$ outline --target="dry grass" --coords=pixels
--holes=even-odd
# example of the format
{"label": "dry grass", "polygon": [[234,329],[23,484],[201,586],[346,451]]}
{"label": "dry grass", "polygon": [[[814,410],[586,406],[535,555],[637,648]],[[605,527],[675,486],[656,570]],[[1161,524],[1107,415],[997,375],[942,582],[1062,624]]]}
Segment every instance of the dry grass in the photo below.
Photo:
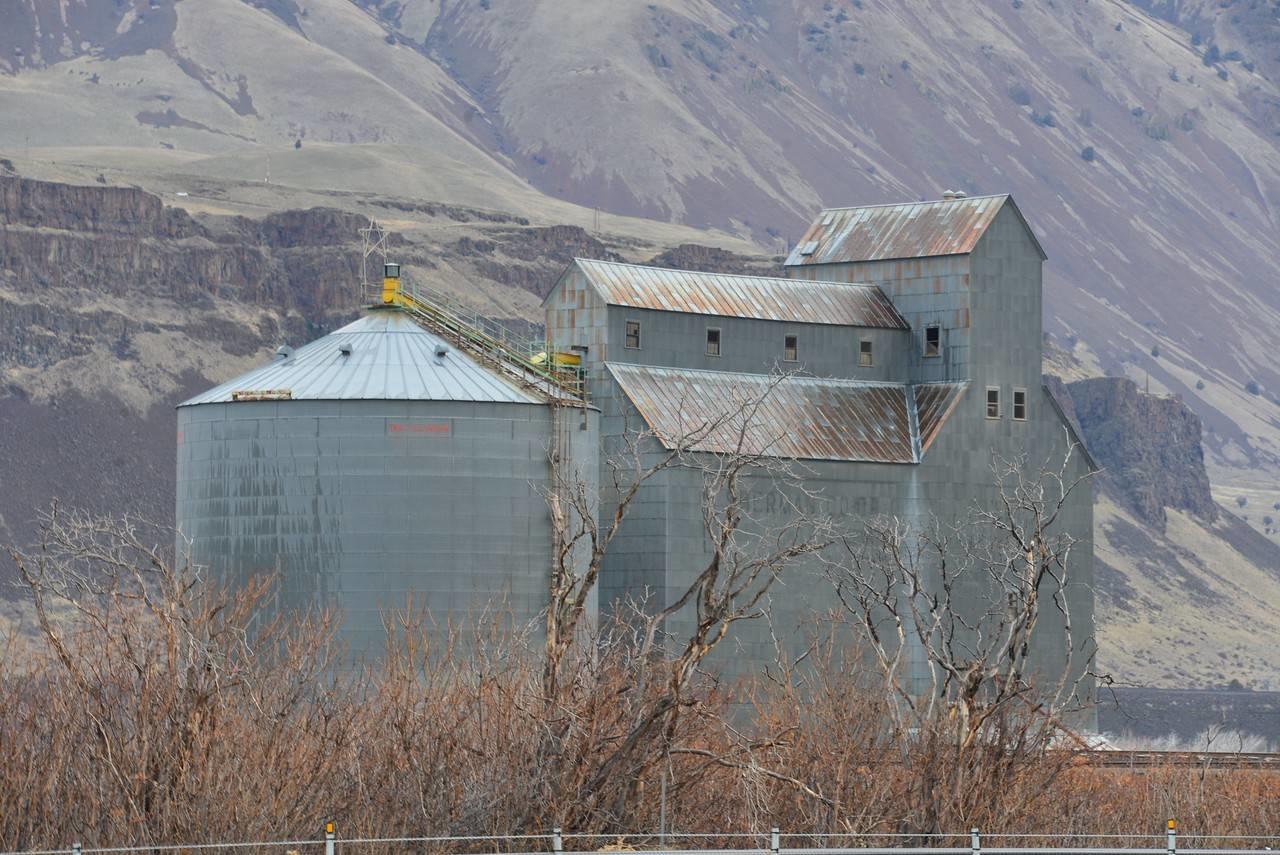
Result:
{"label": "dry grass", "polygon": [[1267,834],[1280,822],[1280,774],[1167,768],[1136,773],[1078,767],[1041,720],[1004,716],[976,749],[962,747],[947,715],[912,734],[886,728],[887,697],[865,673],[840,661],[835,644],[820,646],[805,667],[777,680],[730,687],[699,674],[661,728],[635,728],[665,696],[674,659],[661,654],[639,656],[624,626],[565,656],[553,698],[546,695],[541,657],[525,635],[497,621],[439,631],[413,606],[388,617],[389,653],[376,668],[350,668],[332,641],[332,615],[268,621],[269,585],[260,582],[235,591],[209,589],[187,568],[172,566],[146,530],[74,518],[38,554],[13,555],[27,584],[38,635],[6,637],[0,661],[0,850],[64,847],[76,839],[95,846],[314,837],[326,820],[335,820],[344,837],[531,833],[561,826],[568,832],[610,835],[657,830],[665,778],[667,827],[687,832],[762,831],[772,826],[819,835],[919,835],[978,826],[990,833],[1158,833],[1166,816],[1178,816],[1189,834]]}

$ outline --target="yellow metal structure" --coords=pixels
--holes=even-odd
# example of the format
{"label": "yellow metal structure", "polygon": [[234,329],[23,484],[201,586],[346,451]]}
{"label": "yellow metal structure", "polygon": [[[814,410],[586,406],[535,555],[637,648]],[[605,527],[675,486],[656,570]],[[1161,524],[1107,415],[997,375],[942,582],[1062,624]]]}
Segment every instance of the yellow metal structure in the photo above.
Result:
{"label": "yellow metal structure", "polygon": [[[568,366],[577,367],[581,365],[581,355],[577,353],[559,351],[553,353],[551,359],[551,364],[556,367],[563,367]],[[545,350],[537,353],[532,356],[530,361],[536,365],[546,365],[548,360],[548,355]]]}
{"label": "yellow metal structure", "polygon": [[382,294],[382,304],[387,305],[397,304],[400,290],[400,264],[386,263],[384,267]]}
{"label": "yellow metal structure", "polygon": [[420,287],[405,288],[401,279],[399,264],[385,263],[381,301],[383,307],[396,307],[406,312],[425,328],[445,338],[460,349],[498,369],[524,387],[536,392],[557,403],[581,405],[585,403],[586,387],[579,354],[559,351],[545,343],[531,345],[525,340],[517,340],[514,332],[507,327],[478,314],[449,297]]}

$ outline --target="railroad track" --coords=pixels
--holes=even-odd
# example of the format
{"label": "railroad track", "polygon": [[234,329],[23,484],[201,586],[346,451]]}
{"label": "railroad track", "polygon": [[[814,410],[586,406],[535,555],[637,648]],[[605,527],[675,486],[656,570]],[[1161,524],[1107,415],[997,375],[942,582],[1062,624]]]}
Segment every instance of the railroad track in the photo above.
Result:
{"label": "railroad track", "polygon": [[1240,769],[1262,769],[1280,771],[1280,754],[1243,752],[1239,753],[1182,751],[1120,750],[1095,750],[1079,753],[1086,765],[1105,768],[1155,768],[1162,767]]}

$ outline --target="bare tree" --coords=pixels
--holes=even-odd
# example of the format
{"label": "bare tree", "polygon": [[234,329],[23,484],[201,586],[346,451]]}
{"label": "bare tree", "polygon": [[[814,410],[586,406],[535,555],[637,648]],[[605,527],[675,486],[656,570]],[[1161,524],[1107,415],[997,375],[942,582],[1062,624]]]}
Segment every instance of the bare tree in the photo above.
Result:
{"label": "bare tree", "polygon": [[[704,662],[728,635],[734,623],[763,617],[771,585],[795,562],[826,549],[835,539],[830,518],[801,508],[821,505],[821,499],[805,487],[798,463],[777,457],[770,449],[782,437],[761,432],[761,410],[790,374],[772,374],[761,389],[746,389],[709,415],[704,400],[692,407],[689,397],[682,398],[666,430],[635,426],[629,417],[606,466],[608,472],[605,517],[600,519],[601,498],[581,478],[558,482],[548,496],[558,544],[551,576],[543,686],[548,705],[560,704],[561,674],[578,634],[587,602],[608,553],[643,487],[664,473],[695,485],[708,555],[679,595],[664,603],[630,603],[624,631],[614,642],[628,647],[637,662],[662,661],[661,672],[649,667],[637,667],[638,688],[625,699],[626,726],[583,782],[583,799],[575,808],[580,814],[603,810],[620,821],[646,774],[674,753],[699,754],[723,767],[746,768],[738,758],[678,745],[682,712],[698,704],[691,690]],[[779,524],[752,510],[756,484],[777,495],[785,507]],[[570,726],[548,733],[548,756],[563,757]],[[629,782],[623,788],[605,786],[610,781]],[[750,738],[741,744],[758,747]]]}
{"label": "bare tree", "polygon": [[[1071,557],[1078,541],[1062,520],[1087,473],[1078,475],[1078,450],[1071,442],[1061,461],[1032,471],[1025,456],[1011,460],[992,455],[992,501],[974,504],[964,519],[946,523],[935,518],[919,523],[895,517],[874,517],[844,541],[843,559],[828,566],[834,589],[887,698],[903,761],[928,762],[933,771],[918,778],[915,830],[936,832],[947,819],[967,824],[978,810],[993,811],[996,788],[975,786],[975,776],[1008,775],[1029,757],[1039,756],[1071,734],[1063,718],[1090,702],[1084,690],[1092,673],[1093,640],[1080,635],[1071,611]],[[1062,652],[1059,662],[1036,656],[1051,648]],[[918,745],[929,745],[926,753],[911,751]],[[974,804],[978,792],[988,803]]]}

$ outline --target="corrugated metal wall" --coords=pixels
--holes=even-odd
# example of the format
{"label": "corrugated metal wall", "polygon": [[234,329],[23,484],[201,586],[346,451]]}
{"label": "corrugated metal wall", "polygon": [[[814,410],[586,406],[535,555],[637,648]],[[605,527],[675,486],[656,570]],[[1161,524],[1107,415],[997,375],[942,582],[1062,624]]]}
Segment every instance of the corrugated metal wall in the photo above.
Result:
{"label": "corrugated metal wall", "polygon": [[[550,407],[532,404],[357,400],[213,403],[180,408],[176,519],[182,536],[191,539],[194,560],[209,567],[214,577],[233,582],[260,573],[280,573],[280,603],[287,608],[333,607],[343,611],[342,636],[355,652],[379,653],[383,638],[381,610],[404,607],[411,596],[441,624],[499,606],[518,624],[534,621],[545,606],[552,536],[543,493],[549,486]],[[596,416],[571,410],[573,452],[590,478],[596,470]]]}

